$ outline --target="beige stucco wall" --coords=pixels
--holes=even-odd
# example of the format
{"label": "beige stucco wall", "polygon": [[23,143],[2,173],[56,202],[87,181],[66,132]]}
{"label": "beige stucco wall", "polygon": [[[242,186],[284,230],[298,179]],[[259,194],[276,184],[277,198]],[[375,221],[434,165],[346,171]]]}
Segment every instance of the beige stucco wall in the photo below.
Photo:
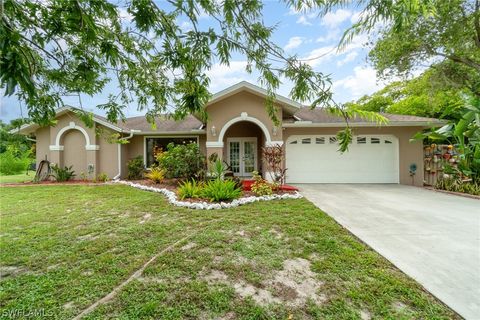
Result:
{"label": "beige stucco wall", "polygon": [[[422,129],[418,127],[393,127],[371,128],[367,128],[354,128],[354,134],[368,134],[389,135],[393,135],[399,139],[399,164],[400,182],[401,184],[412,185],[412,178],[409,173],[410,164],[415,163],[417,166],[417,172],[414,178],[413,184],[417,186],[423,186],[423,145],[421,141],[409,142],[409,139],[417,132]],[[284,128],[283,133],[284,142],[292,135],[336,134],[341,128]]]}
{"label": "beige stucco wall", "polygon": [[59,166],[63,168],[64,167],[72,167],[76,174],[75,179],[81,179],[83,174],[88,174],[87,163],[87,152],[85,149],[85,138],[83,134],[78,130],[71,129],[62,134],[61,141],[61,145],[65,146],[63,151],[61,151],[62,155],[60,158]]}
{"label": "beige stucco wall", "polygon": [[110,143],[107,138],[111,135],[115,133],[115,131],[100,125],[97,125],[100,130],[101,134],[97,138],[97,143],[100,148],[98,152],[98,161],[97,159],[98,167],[97,174],[101,173],[105,173],[111,178],[115,177],[118,173],[118,143]]}
{"label": "beige stucco wall", "polygon": [[[108,142],[106,138],[114,132],[108,128],[95,124],[92,128],[88,128],[74,113],[69,112],[57,118],[57,124],[52,127],[47,127],[36,130],[36,141],[37,139],[36,158],[37,164],[47,156],[50,162],[61,166],[72,165],[76,173],[76,179],[80,179],[81,172],[88,174],[88,164],[94,164],[94,169],[93,173],[89,174],[88,178],[92,179],[100,173],[105,173],[111,178],[115,177],[118,173],[118,157],[117,144]],[[65,150],[50,150],[50,145],[55,145],[57,134],[64,128],[70,126],[70,122],[74,122],[76,127],[82,127],[86,132],[92,146],[99,145],[99,150],[85,150],[86,140],[84,134],[76,128],[69,129],[63,132],[60,140],[60,144]],[[102,133],[97,135],[100,131]]]}
{"label": "beige stucco wall", "polygon": [[37,166],[43,159],[44,161],[46,156],[48,161],[50,161],[50,152],[49,148],[50,136],[50,128],[48,127],[44,127],[36,130],[35,137],[36,135],[36,160]]}
{"label": "beige stucco wall", "polygon": [[[218,141],[220,133],[225,124],[232,119],[240,117],[242,112],[246,112],[248,116],[253,117],[261,121],[266,126],[272,141],[282,140],[282,131],[278,129],[276,137],[272,133],[274,124],[268,115],[266,110],[264,98],[261,97],[249,92],[244,91],[233,95],[222,100],[207,106],[208,118],[206,132],[207,130],[207,141]],[[282,120],[282,111],[281,107],[277,106],[277,115],[278,119]],[[213,136],[211,130],[213,126],[215,126],[216,132],[216,136]]]}

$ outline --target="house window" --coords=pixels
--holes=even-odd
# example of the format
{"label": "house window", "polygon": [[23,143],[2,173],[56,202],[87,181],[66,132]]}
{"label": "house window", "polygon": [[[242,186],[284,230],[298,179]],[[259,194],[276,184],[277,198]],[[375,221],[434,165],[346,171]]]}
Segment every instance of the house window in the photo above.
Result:
{"label": "house window", "polygon": [[385,144],[390,144],[393,143],[389,140],[385,140]]}
{"label": "house window", "polygon": [[302,140],[302,144],[311,144],[311,138],[305,138],[303,139]]}
{"label": "house window", "polygon": [[379,144],[380,142],[380,140],[381,139],[377,138],[372,137],[371,140],[371,144]]}
{"label": "house window", "polygon": [[296,140],[291,142],[289,143],[291,144],[296,144],[299,142]]}
{"label": "house window", "polygon": [[167,150],[167,145],[171,143],[176,144],[182,144],[197,143],[197,137],[180,137],[160,138],[154,137],[156,138],[146,138],[145,142],[146,146],[146,166],[149,167],[155,162],[155,156],[158,152]]}
{"label": "house window", "polygon": [[357,144],[366,144],[367,140],[366,141],[366,137],[357,137]]}
{"label": "house window", "polygon": [[323,137],[318,137],[314,140],[316,140],[316,144],[325,144],[325,138]]}
{"label": "house window", "polygon": [[335,136],[331,136],[330,138],[329,136],[329,143],[331,144],[335,144],[337,142],[337,138]]}

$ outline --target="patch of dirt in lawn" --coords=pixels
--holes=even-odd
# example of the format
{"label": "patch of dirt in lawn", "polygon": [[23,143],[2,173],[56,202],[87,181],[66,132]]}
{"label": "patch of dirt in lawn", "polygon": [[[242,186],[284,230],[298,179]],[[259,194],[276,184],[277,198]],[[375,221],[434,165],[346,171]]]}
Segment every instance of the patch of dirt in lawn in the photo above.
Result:
{"label": "patch of dirt in lawn", "polygon": [[243,298],[251,297],[258,305],[267,305],[273,303],[283,303],[293,307],[299,307],[305,305],[309,299],[317,304],[321,304],[326,300],[326,296],[318,293],[323,284],[321,281],[317,280],[316,275],[310,268],[310,261],[299,258],[284,261],[282,270],[276,271],[273,278],[263,281],[259,287],[253,285],[241,279],[230,279],[227,274],[222,271],[216,270],[212,270],[202,278],[210,284],[221,283],[231,285],[234,289],[237,295]]}
{"label": "patch of dirt in lawn", "polygon": [[233,285],[236,293],[243,298],[251,297],[254,301],[260,305],[265,305],[273,303],[279,303],[282,301],[278,298],[273,296],[271,292],[265,289],[259,288],[240,280]]}
{"label": "patch of dirt in lawn", "polygon": [[143,224],[149,220],[151,219],[152,215],[149,213],[145,214],[142,218],[142,220],[138,223]]}
{"label": "patch of dirt in lawn", "polygon": [[63,308],[66,309],[70,309],[74,308],[74,303],[71,301],[63,305]]}
{"label": "patch of dirt in lawn", "polygon": [[228,320],[235,319],[236,317],[236,316],[235,312],[229,312],[224,315],[220,317],[214,319],[219,320]]}
{"label": "patch of dirt in lawn", "polygon": [[360,316],[361,320],[371,320],[372,316],[371,318],[371,313],[367,310],[361,310],[360,312]]}
{"label": "patch of dirt in lawn", "polygon": [[27,273],[28,271],[26,268],[14,266],[0,266],[0,279],[10,278],[11,277],[15,277],[22,274]]}
{"label": "patch of dirt in lawn", "polygon": [[91,234],[87,234],[82,236],[77,237],[77,240],[80,241],[91,241],[96,239],[100,236],[92,234]]}
{"label": "patch of dirt in lawn", "polygon": [[283,233],[275,229],[272,229],[268,231],[277,239],[282,239],[284,237]]}
{"label": "patch of dirt in lawn", "polygon": [[191,242],[181,247],[180,250],[184,251],[189,250],[197,246],[197,244],[193,242]]}
{"label": "patch of dirt in lawn", "polygon": [[227,283],[228,281],[228,277],[224,272],[217,270],[211,270],[211,272],[207,275],[202,278],[211,284],[218,282],[223,283]]}
{"label": "patch of dirt in lawn", "polygon": [[244,230],[240,230],[235,233],[235,234],[240,236],[243,237],[247,237],[247,238],[249,237],[246,231]]}
{"label": "patch of dirt in lawn", "polygon": [[292,291],[296,291],[296,296],[294,299],[290,299],[285,302],[293,306],[297,306],[304,305],[308,299],[312,299],[317,304],[323,303],[327,298],[323,295],[316,294],[323,284],[322,282],[316,279],[316,274],[310,270],[310,261],[300,258],[285,260],[283,264],[284,269],[276,273],[275,277],[271,282],[274,288],[276,286],[281,288],[279,294],[286,293],[293,297]]}

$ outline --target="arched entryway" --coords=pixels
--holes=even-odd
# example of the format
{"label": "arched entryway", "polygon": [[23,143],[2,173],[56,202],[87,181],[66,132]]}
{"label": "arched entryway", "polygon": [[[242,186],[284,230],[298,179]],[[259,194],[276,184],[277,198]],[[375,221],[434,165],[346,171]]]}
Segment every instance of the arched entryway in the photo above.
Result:
{"label": "arched entryway", "polygon": [[262,129],[255,123],[248,121],[241,121],[233,124],[226,130],[223,139],[223,158],[225,162],[229,164],[234,175],[241,177],[247,177],[251,176],[253,171],[263,172],[261,155],[262,153],[261,149],[265,142],[266,138]]}
{"label": "arched entryway", "polygon": [[61,155],[61,161],[60,165],[63,167],[68,167],[72,166],[72,168],[75,172],[77,180],[83,174],[81,173],[88,174],[87,161],[87,151],[85,147],[87,143],[84,135],[80,130],[72,129],[67,131],[62,134],[60,142],[64,149]]}

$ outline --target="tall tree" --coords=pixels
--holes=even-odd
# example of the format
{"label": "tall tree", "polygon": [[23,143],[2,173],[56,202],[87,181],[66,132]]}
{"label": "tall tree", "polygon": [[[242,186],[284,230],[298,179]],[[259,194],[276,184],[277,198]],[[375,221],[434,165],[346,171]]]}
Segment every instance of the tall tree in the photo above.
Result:
{"label": "tall tree", "polygon": [[[62,97],[66,95],[98,94],[112,78],[119,84],[118,92],[113,92],[105,103],[97,106],[105,110],[109,120],[114,121],[123,117],[122,109],[129,103],[135,102],[140,110],[145,110],[150,121],[171,106],[179,118],[189,113],[202,113],[209,96],[207,71],[215,61],[228,66],[234,51],[244,55],[247,61],[247,71],[257,70],[262,84],[268,91],[267,108],[272,119],[276,121],[273,105],[274,91],[279,87],[281,76],[294,82],[291,92],[292,98],[302,101],[311,101],[313,106],[331,102],[330,78],[320,72],[314,72],[310,66],[294,57],[287,57],[279,46],[272,42],[270,38],[274,28],[264,24],[262,17],[263,4],[260,0],[237,1],[233,0],[214,1],[171,0],[157,4],[151,0],[128,0],[115,4],[106,0],[54,0],[48,1],[20,0],[4,0],[2,8],[0,30],[0,83],[7,95],[17,94],[20,100],[25,101],[31,119],[40,124],[49,124],[56,108],[62,104]],[[199,23],[199,16],[207,14],[216,24],[212,27],[202,28]],[[179,20],[189,21],[190,28],[181,28]],[[132,19],[124,19],[125,14]]]}
{"label": "tall tree", "polygon": [[476,96],[480,96],[480,0],[452,0],[446,1],[437,0],[429,1],[432,9],[431,14],[426,15],[419,13],[413,15],[411,20],[399,26],[390,24],[379,33],[379,37],[369,55],[374,66],[380,75],[388,77],[392,76],[405,75],[418,68],[429,67],[432,71],[431,77],[437,81],[442,81],[448,86],[454,86],[460,88],[466,88]]}
{"label": "tall tree", "polygon": [[462,91],[454,87],[446,87],[444,83],[438,83],[436,80],[436,70],[428,70],[418,77],[410,80],[396,81],[388,85],[384,88],[370,95],[364,96],[354,102],[345,104],[349,108],[357,108],[369,111],[411,115],[447,119],[458,119],[465,103]]}

